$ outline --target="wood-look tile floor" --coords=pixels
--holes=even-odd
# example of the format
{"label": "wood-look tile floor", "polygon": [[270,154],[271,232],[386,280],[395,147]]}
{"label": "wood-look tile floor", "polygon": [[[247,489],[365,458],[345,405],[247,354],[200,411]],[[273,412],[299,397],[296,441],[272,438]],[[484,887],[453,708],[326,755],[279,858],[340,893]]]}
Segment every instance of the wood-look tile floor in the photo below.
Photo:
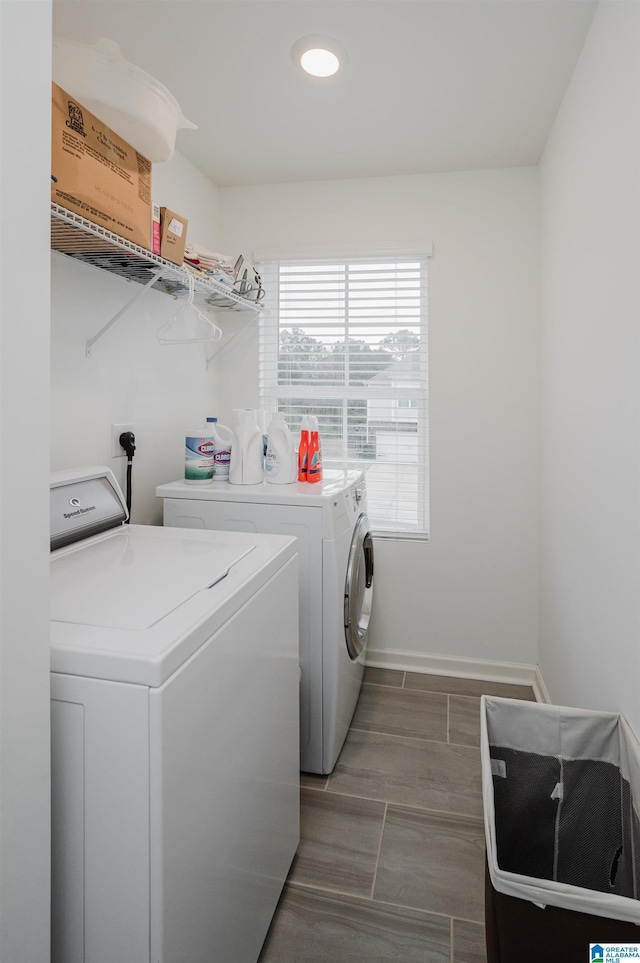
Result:
{"label": "wood-look tile floor", "polygon": [[328,777],[301,774],[301,841],[258,963],[486,963],[484,936],[484,829],[482,819],[479,710],[481,694],[534,700],[532,688],[368,667],[349,733],[333,774]]}

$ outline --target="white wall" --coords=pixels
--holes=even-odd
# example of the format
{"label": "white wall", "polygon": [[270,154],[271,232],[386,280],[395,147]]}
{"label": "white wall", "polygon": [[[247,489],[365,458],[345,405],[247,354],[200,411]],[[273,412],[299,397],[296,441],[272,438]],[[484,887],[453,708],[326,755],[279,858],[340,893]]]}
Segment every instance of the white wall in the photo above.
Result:
{"label": "white wall", "polygon": [[[51,254],[52,289],[51,294],[52,336],[51,464],[54,469],[86,464],[106,464],[113,468],[119,481],[124,485],[127,459],[111,457],[111,424],[133,424],[137,448],[133,464],[133,493],[132,520],[137,523],[161,523],[161,504],[155,499],[155,485],[184,475],[184,432],[217,412],[215,361],[207,372],[205,360],[217,346],[200,344],[169,346],[159,344],[155,333],[178,310],[181,302],[151,289],[94,344],[91,358],[85,357],[85,343],[140,288],[99,269],[73,262],[62,254]],[[153,166],[153,197],[159,202],[188,218],[187,238],[216,251],[220,242],[217,188],[177,152],[169,162]],[[226,315],[219,311],[217,321],[224,328]]]}
{"label": "white wall", "polygon": [[4,0],[0,5],[0,110],[4,132],[0,142],[0,168],[2,180],[2,220],[0,226],[0,862],[0,963],[46,963],[49,959],[49,855],[50,851],[49,710],[49,618],[48,595],[49,561],[48,526],[49,271],[48,204],[49,187],[51,12],[49,0],[26,3]]}
{"label": "white wall", "polygon": [[[429,263],[431,537],[428,543],[377,541],[376,589],[372,627],[372,660],[452,669],[456,659],[471,660],[456,667],[495,675],[495,663],[537,663],[538,396],[538,189],[536,169],[505,170],[221,189],[225,245],[232,251],[318,245],[357,246],[358,242],[434,242],[437,257]],[[231,408],[258,404],[256,327],[237,338],[220,378],[222,415],[228,418]]]}
{"label": "white wall", "polygon": [[623,712],[640,732],[640,638],[639,417],[640,383],[638,332],[640,317],[640,7],[637,3],[609,2],[601,3],[546,149],[541,168],[543,275],[543,422],[540,664],[552,701]]}

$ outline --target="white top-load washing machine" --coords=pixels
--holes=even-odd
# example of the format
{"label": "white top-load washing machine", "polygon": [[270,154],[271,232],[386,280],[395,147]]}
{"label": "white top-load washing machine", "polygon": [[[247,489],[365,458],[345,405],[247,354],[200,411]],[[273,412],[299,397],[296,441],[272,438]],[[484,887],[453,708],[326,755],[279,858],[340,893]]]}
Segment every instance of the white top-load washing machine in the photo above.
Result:
{"label": "white top-load washing machine", "polygon": [[122,494],[108,468],[53,473],[51,487],[51,553],[52,868],[53,962],[60,963],[249,963],[257,959],[299,839],[299,772],[297,556],[294,538],[226,532],[202,532],[124,524],[127,514]]}
{"label": "white top-load washing machine", "polygon": [[156,494],[164,499],[164,525],[184,528],[228,530],[294,535],[298,540],[300,584],[300,657],[301,673],[300,706],[301,745],[300,768],[306,772],[327,774],[333,770],[351,721],[362,683],[373,588],[373,543],[367,514],[366,485],[363,472],[326,470],[322,483],[235,485],[220,481],[207,486],[192,486],[180,481],[157,487]]}

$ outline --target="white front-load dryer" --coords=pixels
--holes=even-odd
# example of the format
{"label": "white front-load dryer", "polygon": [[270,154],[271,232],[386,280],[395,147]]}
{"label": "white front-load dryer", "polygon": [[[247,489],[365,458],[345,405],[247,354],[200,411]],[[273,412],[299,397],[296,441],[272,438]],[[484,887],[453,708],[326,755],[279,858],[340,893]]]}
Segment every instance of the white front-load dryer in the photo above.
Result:
{"label": "white front-load dryer", "polygon": [[325,479],[318,484],[294,483],[289,485],[261,484],[253,486],[232,485],[223,481],[196,487],[180,481],[159,486],[155,493],[163,499],[165,526],[293,535],[298,539],[299,568],[300,666],[300,770],[323,775],[332,772],[348,731],[362,683],[373,588],[373,542],[367,513],[366,482],[362,472],[325,470]]}

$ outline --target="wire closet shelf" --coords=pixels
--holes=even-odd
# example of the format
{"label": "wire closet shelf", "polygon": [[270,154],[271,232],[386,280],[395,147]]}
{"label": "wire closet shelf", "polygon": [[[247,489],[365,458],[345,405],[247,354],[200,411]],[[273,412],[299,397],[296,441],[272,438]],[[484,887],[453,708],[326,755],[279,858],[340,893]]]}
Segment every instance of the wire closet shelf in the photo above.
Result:
{"label": "wire closet shelf", "polygon": [[163,258],[52,202],[51,207],[51,246],[53,250],[123,278],[155,289],[175,297],[188,297],[192,277],[195,299],[219,310],[234,311],[249,310],[259,314],[260,308],[257,302],[236,294],[222,283],[198,277],[187,268],[173,264]]}

